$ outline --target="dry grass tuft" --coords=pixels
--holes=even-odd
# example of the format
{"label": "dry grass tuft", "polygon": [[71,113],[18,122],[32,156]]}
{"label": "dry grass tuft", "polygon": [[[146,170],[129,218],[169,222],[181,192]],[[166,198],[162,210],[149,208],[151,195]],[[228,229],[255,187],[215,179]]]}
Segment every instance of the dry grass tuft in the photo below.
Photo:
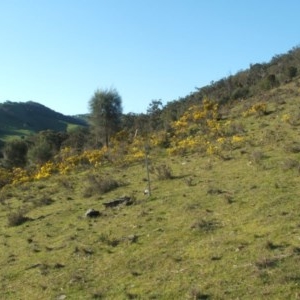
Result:
{"label": "dry grass tuft", "polygon": [[171,167],[166,164],[161,164],[161,165],[154,167],[154,169],[153,171],[156,175],[158,180],[168,180],[173,178]]}
{"label": "dry grass tuft", "polygon": [[9,227],[22,225],[24,223],[30,220],[32,220],[31,219],[25,216],[26,211],[22,209],[17,210],[19,211],[9,213],[7,217]]}
{"label": "dry grass tuft", "polygon": [[120,185],[116,180],[110,177],[107,177],[99,175],[88,175],[86,179],[87,185],[87,186],[84,192],[84,196],[86,197],[90,197],[94,195],[104,194],[113,190],[119,187]]}

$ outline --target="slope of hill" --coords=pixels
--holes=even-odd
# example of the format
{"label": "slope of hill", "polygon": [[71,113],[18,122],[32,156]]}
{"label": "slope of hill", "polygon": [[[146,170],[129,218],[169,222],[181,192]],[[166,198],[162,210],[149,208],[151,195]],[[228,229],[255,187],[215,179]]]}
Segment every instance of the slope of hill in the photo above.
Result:
{"label": "slope of hill", "polygon": [[[0,225],[2,229],[0,237],[1,296],[5,299],[253,299],[299,299],[300,273],[299,269],[300,247],[299,197],[300,193],[299,177],[300,163],[300,119],[298,111],[300,104],[300,81],[298,77],[285,85],[244,101],[237,101],[221,108],[226,118],[217,119],[219,126],[226,126],[225,136],[217,138],[215,151],[205,151],[200,147],[181,155],[170,156],[161,150],[150,149],[150,174],[152,193],[150,197],[142,193],[148,186],[144,161],[123,166],[103,165],[88,168],[86,162],[75,172],[62,175],[54,174],[47,179],[15,185],[5,186],[0,192]],[[109,207],[108,202],[128,195],[132,201],[127,205],[117,202]],[[96,218],[85,217],[85,213],[90,207],[100,211]],[[155,170],[166,170],[167,165],[172,175],[161,177]],[[190,135],[197,134],[194,127]]]}
{"label": "slope of hill", "polygon": [[211,84],[203,87],[196,88],[196,91],[191,93],[185,97],[180,98],[178,101],[173,101],[168,103],[165,108],[166,114],[170,119],[174,119],[181,115],[189,106],[199,103],[206,97],[220,103],[225,103],[233,100],[242,99],[248,99],[272,89],[281,85],[284,85],[300,74],[300,46],[293,48],[287,53],[276,55],[268,62],[250,64],[249,68],[245,70],[242,70],[234,74],[216,81],[212,81]]}
{"label": "slope of hill", "polygon": [[17,103],[17,102],[6,101],[5,103],[0,104],[0,138],[3,139],[8,136],[25,136],[42,130],[51,129],[57,131],[66,131],[68,126],[73,125],[78,125],[85,126],[86,122],[79,118],[64,115],[54,111],[38,103],[30,101],[25,103],[21,102]]}

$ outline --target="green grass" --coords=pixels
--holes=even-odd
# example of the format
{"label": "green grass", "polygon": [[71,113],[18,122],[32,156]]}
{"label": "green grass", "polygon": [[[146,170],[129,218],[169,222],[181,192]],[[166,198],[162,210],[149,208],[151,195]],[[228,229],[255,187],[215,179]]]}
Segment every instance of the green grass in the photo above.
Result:
{"label": "green grass", "polygon": [[7,142],[13,140],[17,138],[21,138],[29,136],[33,134],[34,134],[34,132],[29,130],[19,130],[15,129],[13,130],[9,130],[6,132],[2,132],[1,139],[5,142]]}
{"label": "green grass", "polygon": [[[260,117],[254,116],[242,117],[243,103],[236,104],[229,115],[232,120],[243,124],[246,141],[241,148],[222,151],[228,160],[196,153],[180,157],[155,156],[151,158],[154,166],[167,165],[173,174],[167,179],[161,180],[151,173],[152,196],[148,197],[142,193],[147,188],[146,169],[143,163],[125,167],[108,167],[83,171],[66,176],[54,176],[47,180],[7,187],[1,190],[0,223],[2,230],[0,234],[1,299],[64,299],[118,299],[299,299],[300,267],[300,201],[299,170],[286,162],[286,158],[300,161],[300,155],[292,146],[298,143],[299,127],[296,121],[292,124],[281,121],[283,114],[292,114],[297,119],[296,112],[300,102],[299,90],[291,82],[285,89],[271,91],[262,97],[268,97],[268,108],[272,113]],[[118,187],[104,194],[95,189],[86,195],[86,190],[90,185],[89,177],[99,173],[99,177],[112,178],[119,183]],[[130,196],[135,200],[132,205],[105,209],[103,203],[124,195]],[[9,216],[20,209],[27,219],[19,226],[9,226]],[[88,219],[83,216],[88,208],[93,208],[101,212],[100,218]]]}

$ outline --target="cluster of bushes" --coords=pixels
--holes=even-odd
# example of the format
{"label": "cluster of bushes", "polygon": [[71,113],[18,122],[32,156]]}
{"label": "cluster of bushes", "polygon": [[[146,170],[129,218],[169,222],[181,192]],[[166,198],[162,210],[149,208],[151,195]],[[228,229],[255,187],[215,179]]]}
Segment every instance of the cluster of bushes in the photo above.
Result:
{"label": "cluster of bushes", "polygon": [[88,129],[83,127],[79,127],[69,133],[61,132],[57,132],[50,130],[42,131],[27,138],[14,139],[6,142],[1,149],[2,158],[0,162],[1,166],[7,168],[20,167],[22,168],[34,165],[40,165],[52,159],[63,147],[70,146],[78,151],[81,151],[85,145],[88,145]]}
{"label": "cluster of bushes", "polygon": [[[187,153],[196,152],[205,154],[222,156],[222,151],[230,151],[242,147],[246,140],[243,124],[229,121],[222,114],[226,105],[204,98],[200,103],[191,105],[180,115],[172,116],[173,121],[162,124],[167,111],[163,109],[160,101],[153,101],[149,109],[150,115],[128,115],[122,119],[123,129],[109,136],[109,143],[104,145],[96,138],[95,132],[89,127],[79,127],[68,133],[56,132],[49,130],[40,132],[27,138],[9,141],[2,145],[0,160],[0,188],[6,184],[23,182],[45,178],[57,173],[65,174],[80,167],[97,167],[107,164],[123,165],[144,160],[146,152],[150,149],[166,150],[168,155],[183,155]],[[256,103],[241,113],[245,117],[253,115],[262,116],[267,114],[267,103]],[[283,115],[283,121],[291,123],[291,115]]]}
{"label": "cluster of bushes", "polygon": [[[2,166],[0,170],[0,187],[10,183],[17,183],[46,178],[54,174],[64,174],[82,167],[98,167],[106,164],[123,165],[144,160],[146,149],[162,149],[171,155],[179,155],[196,151],[211,154],[219,154],[221,150],[227,149],[231,150],[240,146],[244,141],[241,131],[237,135],[231,122],[224,121],[220,118],[219,105],[212,101],[205,99],[201,104],[192,106],[177,120],[171,123],[168,129],[164,130],[140,133],[123,130],[112,136],[109,142],[109,147],[105,146],[96,147],[91,143],[92,135],[85,129],[81,129],[71,134],[56,133],[51,131],[42,132],[27,140],[15,140],[7,143],[3,150]],[[257,105],[254,110],[259,111],[266,107]]]}

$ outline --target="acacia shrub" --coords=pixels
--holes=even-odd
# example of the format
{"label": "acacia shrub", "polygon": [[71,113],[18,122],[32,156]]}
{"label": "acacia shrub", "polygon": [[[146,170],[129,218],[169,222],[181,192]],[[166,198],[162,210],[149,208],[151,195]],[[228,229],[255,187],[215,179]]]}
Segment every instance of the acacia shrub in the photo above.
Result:
{"label": "acacia shrub", "polygon": [[114,178],[107,176],[100,175],[96,174],[90,174],[86,177],[86,181],[87,185],[84,192],[84,196],[86,197],[90,197],[95,194],[104,194],[115,189],[119,187],[120,185]]}
{"label": "acacia shrub", "polygon": [[2,152],[3,154],[3,160],[4,166],[11,168],[14,167],[24,167],[27,161],[26,154],[27,156],[28,146],[25,140],[20,140],[14,139],[16,140],[9,141],[6,143],[4,147]]}

